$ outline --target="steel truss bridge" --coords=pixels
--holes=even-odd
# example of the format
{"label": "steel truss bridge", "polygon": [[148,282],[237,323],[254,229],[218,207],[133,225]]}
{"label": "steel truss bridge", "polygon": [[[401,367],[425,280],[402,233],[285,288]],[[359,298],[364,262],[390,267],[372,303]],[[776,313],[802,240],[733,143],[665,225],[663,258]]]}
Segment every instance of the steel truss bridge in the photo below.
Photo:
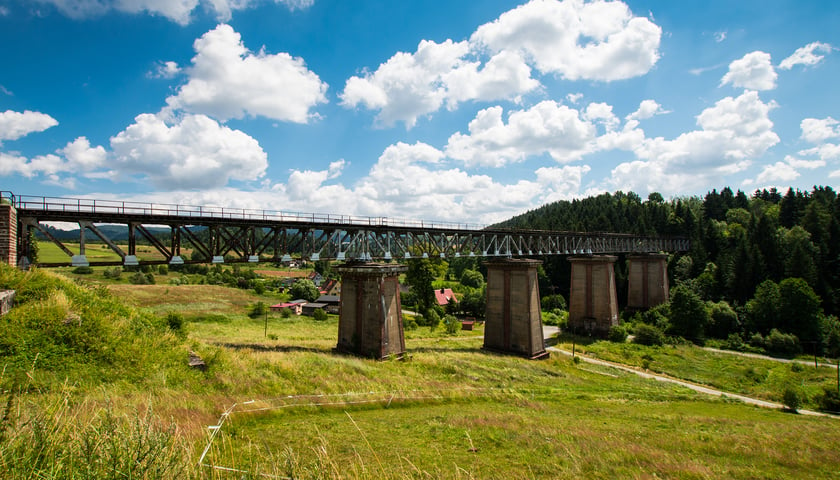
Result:
{"label": "steel truss bridge", "polygon": [[[689,250],[689,240],[682,237],[654,237],[628,234],[499,229],[467,224],[418,221],[379,217],[295,213],[216,207],[14,195],[3,191],[3,198],[15,205],[18,222],[17,237],[19,258],[29,258],[31,231],[37,230],[64,251],[68,257],[67,262],[37,263],[42,266],[122,265],[245,262],[286,262],[293,259],[383,261],[430,257],[453,258],[467,256],[500,257],[676,252]],[[79,248],[77,254],[51,233],[47,226],[60,222],[79,225]],[[96,237],[120,257],[120,261],[88,261],[85,255],[85,239]],[[128,240],[119,244],[108,236],[102,227],[108,225],[127,226]],[[137,244],[140,238],[159,252],[152,258],[137,258]],[[188,260],[181,256],[182,248],[190,248],[193,253]]]}

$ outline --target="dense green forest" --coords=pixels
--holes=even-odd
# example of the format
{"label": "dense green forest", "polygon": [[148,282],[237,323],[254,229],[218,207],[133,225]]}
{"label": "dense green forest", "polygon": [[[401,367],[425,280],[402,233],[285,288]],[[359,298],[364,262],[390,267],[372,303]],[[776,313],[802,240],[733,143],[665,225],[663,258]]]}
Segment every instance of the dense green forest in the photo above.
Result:
{"label": "dense green forest", "polygon": [[[685,329],[664,319],[663,330],[695,340],[712,337],[755,343],[772,335],[790,343],[792,337],[799,349],[835,350],[840,332],[837,316],[840,311],[840,198],[831,187],[815,187],[810,191],[789,190],[783,194],[775,189],[754,191],[751,195],[728,188],[710,191],[703,197],[678,198],[667,201],[659,193],[651,193],[645,201],[638,194],[618,192],[579,200],[552,203],[501,223],[497,227],[685,236],[691,239],[691,251],[671,256],[669,264],[673,298],[704,301],[705,313],[701,313],[692,327]],[[569,264],[564,258],[547,258],[544,267],[546,275],[540,289],[569,295]],[[615,265],[620,304],[626,301],[626,262],[621,257]],[[641,317],[656,323],[656,314]]]}

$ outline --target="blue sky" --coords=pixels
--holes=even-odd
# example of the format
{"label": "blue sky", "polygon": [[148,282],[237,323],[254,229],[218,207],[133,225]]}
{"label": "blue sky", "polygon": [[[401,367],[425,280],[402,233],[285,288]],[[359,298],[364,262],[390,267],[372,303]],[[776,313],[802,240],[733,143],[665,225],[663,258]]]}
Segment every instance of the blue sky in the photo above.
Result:
{"label": "blue sky", "polygon": [[152,202],[491,223],[553,201],[621,190],[668,197],[698,195],[725,185],[751,192],[769,187],[810,189],[814,185],[840,186],[840,51],[840,4],[835,1],[565,1],[437,0],[395,2],[304,0],[0,0],[0,189],[27,195],[86,197]]}

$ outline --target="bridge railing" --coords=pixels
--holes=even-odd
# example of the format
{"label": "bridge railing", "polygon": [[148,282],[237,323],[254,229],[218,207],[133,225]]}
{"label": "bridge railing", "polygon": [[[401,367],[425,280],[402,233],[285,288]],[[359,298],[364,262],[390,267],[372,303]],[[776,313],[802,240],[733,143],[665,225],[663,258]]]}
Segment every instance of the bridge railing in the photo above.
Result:
{"label": "bridge railing", "polygon": [[75,198],[32,196],[25,195],[15,196],[10,192],[2,192],[2,198],[8,198],[18,209],[51,212],[149,216],[207,219],[306,223],[359,226],[470,230],[482,230],[486,225],[464,223],[418,220],[389,217],[377,217],[319,213],[305,213],[212,206],[200,206]]}

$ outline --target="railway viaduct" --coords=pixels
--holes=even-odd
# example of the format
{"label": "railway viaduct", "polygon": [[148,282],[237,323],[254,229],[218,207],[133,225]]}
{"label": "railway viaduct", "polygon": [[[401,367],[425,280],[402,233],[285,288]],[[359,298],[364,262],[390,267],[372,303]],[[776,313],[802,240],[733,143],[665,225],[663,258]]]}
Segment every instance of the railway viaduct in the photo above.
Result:
{"label": "railway viaduct", "polygon": [[[668,300],[667,255],[689,250],[689,240],[677,237],[655,237],[609,233],[493,229],[476,225],[326,214],[307,214],[273,211],[80,199],[22,196],[0,191],[0,261],[25,269],[30,267],[31,232],[38,231],[68,255],[63,263],[34,263],[38,266],[124,265],[290,261],[293,257],[313,260],[333,260],[345,262],[337,268],[343,279],[337,349],[363,356],[383,358],[405,354],[398,276],[407,269],[398,261],[414,258],[484,257],[488,269],[484,348],[531,358],[546,357],[543,341],[537,269],[541,262],[533,257],[564,255],[572,263],[569,326],[603,336],[618,320],[614,265],[618,254],[626,254],[629,261],[628,308],[644,309]],[[86,236],[94,235],[119,257],[119,261],[87,261]],[[71,224],[79,228],[79,245],[72,250],[47,229],[49,224]],[[127,246],[118,244],[105,233],[103,225],[124,225],[128,231]],[[158,252],[147,259],[137,255],[137,240],[141,237]],[[194,252],[187,260],[180,254],[184,243]]]}

